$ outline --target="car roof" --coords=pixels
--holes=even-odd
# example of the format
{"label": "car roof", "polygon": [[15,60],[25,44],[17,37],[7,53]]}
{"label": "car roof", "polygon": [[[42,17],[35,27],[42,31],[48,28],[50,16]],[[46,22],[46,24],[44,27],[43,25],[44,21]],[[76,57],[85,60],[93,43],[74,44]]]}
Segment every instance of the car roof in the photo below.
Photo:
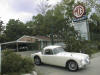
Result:
{"label": "car roof", "polygon": [[52,49],[57,48],[62,46],[52,45],[50,46],[48,46],[44,47],[44,51],[46,49]]}

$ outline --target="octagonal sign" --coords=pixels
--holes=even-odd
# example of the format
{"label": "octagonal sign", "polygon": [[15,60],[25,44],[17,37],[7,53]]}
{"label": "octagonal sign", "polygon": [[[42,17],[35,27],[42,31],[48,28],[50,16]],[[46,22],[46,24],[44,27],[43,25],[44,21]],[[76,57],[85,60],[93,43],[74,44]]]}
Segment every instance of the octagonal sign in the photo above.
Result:
{"label": "octagonal sign", "polygon": [[81,5],[77,5],[77,7],[76,5],[73,11],[73,15],[77,18],[79,18],[83,16],[85,12],[85,7]]}

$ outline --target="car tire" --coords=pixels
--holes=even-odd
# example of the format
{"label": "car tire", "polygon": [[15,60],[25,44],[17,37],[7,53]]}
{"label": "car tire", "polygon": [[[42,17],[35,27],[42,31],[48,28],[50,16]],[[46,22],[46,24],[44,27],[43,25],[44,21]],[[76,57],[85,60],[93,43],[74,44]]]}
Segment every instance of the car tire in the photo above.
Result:
{"label": "car tire", "polygon": [[72,60],[68,62],[67,65],[67,69],[70,71],[74,71],[74,72],[78,70],[78,66],[77,62],[76,62]]}
{"label": "car tire", "polygon": [[37,65],[41,65],[41,59],[37,56],[35,57],[34,58],[34,63]]}

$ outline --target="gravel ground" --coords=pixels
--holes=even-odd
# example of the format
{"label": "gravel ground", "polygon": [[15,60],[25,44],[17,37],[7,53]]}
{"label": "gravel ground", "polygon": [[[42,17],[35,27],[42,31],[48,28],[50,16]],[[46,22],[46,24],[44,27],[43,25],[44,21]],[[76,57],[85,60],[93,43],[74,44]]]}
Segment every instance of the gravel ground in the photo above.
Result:
{"label": "gravel ground", "polygon": [[40,51],[38,50],[34,50],[36,51],[28,51],[20,52],[16,52],[16,53],[21,55],[23,57],[31,57],[31,53],[32,54]]}

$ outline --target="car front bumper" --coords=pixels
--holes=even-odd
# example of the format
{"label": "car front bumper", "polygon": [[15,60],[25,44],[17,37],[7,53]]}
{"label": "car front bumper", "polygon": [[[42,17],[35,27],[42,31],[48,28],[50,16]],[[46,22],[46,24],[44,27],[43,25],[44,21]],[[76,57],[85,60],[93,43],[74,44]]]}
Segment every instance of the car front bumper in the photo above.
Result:
{"label": "car front bumper", "polygon": [[88,59],[86,59],[80,62],[82,63],[79,64],[79,68],[83,68],[87,66],[89,63],[90,65],[90,60]]}

